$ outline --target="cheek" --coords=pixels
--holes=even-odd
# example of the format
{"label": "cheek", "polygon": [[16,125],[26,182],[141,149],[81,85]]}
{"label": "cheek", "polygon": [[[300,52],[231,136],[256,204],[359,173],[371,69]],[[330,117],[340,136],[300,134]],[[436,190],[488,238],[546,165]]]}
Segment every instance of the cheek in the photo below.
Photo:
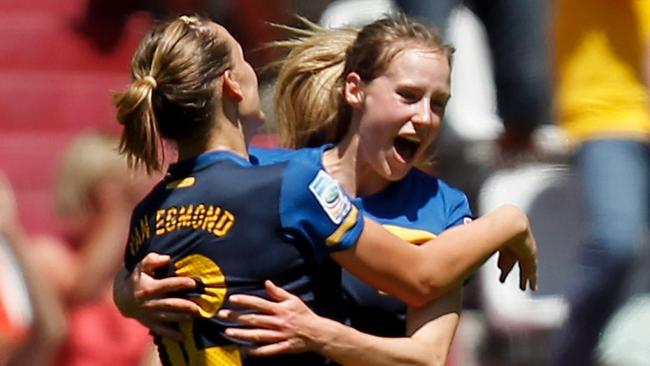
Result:
{"label": "cheek", "polygon": [[380,109],[379,113],[374,113],[374,115],[368,115],[366,119],[361,122],[360,130],[361,143],[370,146],[377,148],[384,148],[388,146],[392,146],[392,142],[399,130],[401,123],[396,123],[395,117],[391,115],[390,110],[385,113]]}

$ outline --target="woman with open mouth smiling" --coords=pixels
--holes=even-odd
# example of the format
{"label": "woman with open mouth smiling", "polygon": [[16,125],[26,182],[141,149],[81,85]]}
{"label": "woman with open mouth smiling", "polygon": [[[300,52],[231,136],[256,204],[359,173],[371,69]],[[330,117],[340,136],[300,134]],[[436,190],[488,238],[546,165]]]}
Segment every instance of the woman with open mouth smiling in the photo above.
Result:
{"label": "woman with open mouth smiling", "polygon": [[[464,194],[440,180],[412,167],[424,160],[438,132],[449,95],[451,47],[444,44],[436,32],[401,15],[377,20],[360,30],[323,30],[316,27],[299,31],[306,37],[278,43],[290,48],[291,52],[282,64],[277,84],[276,105],[282,145],[300,150],[264,149],[249,148],[251,159],[262,165],[281,161],[298,160],[317,165],[337,179],[363,213],[406,241],[419,245],[435,238],[447,229],[471,221],[469,205]],[[249,353],[261,356],[289,352],[317,352],[341,364],[388,365],[417,365],[444,364],[459,318],[461,290],[465,275],[454,279],[441,297],[426,306],[410,309],[407,317],[405,304],[367,285],[345,271],[342,282],[346,305],[340,304],[341,289],[333,289],[330,307],[338,304],[356,330],[315,314],[299,298],[267,281],[266,287],[275,302],[247,295],[232,295],[228,299],[232,304],[255,308],[259,314],[240,314],[231,310],[219,312],[221,318],[264,329],[229,328],[226,336],[258,343]],[[181,298],[165,298],[173,290],[195,287],[194,283],[151,279],[153,267],[167,265],[168,259],[158,258],[149,260],[145,258],[130,277],[117,277],[116,282],[116,300],[122,311],[158,331],[174,332],[163,324],[167,321],[181,319],[178,312],[196,312],[196,304]],[[507,243],[503,243],[500,267],[504,270],[502,279],[513,266],[515,257]],[[487,242],[489,236],[484,229],[458,245],[463,253],[463,244]],[[511,207],[490,215],[526,219],[522,212]],[[321,276],[340,276],[340,268],[327,261],[322,267]],[[499,230],[509,231],[522,220],[505,220]],[[452,269],[460,265],[450,260],[445,266]],[[524,273],[520,287],[525,290],[527,277]],[[526,235],[532,235],[527,225]],[[489,233],[504,236],[494,230]]]}

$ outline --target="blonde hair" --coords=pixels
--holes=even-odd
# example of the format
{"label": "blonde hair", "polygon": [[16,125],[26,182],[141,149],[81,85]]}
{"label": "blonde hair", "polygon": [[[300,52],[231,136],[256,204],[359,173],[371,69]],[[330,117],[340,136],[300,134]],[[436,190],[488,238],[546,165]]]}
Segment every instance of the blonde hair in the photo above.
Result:
{"label": "blonde hair", "polygon": [[330,141],[334,139],[332,126],[336,125],[338,105],[341,101],[341,76],[345,60],[345,51],[354,41],[359,30],[354,28],[336,29],[323,28],[303,18],[300,18],[307,28],[303,29],[283,27],[298,37],[291,39],[273,43],[274,46],[290,49],[288,56],[279,62],[279,70],[275,86],[276,90],[274,99],[275,111],[280,137],[280,143],[284,146],[293,148],[322,145],[321,141]]}
{"label": "blonde hair", "polygon": [[291,39],[273,44],[291,50],[286,58],[279,62],[280,67],[276,84],[275,105],[281,144],[287,147],[319,146],[326,143],[338,143],[346,134],[351,116],[350,108],[344,101],[342,92],[344,77],[352,72],[358,73],[363,81],[368,82],[380,75],[385,70],[396,55],[411,47],[425,48],[444,54],[451,65],[453,48],[445,43],[437,30],[422,24],[401,14],[394,14],[373,22],[360,29],[327,29],[300,18],[307,28],[303,29],[284,27],[296,36]]}
{"label": "blonde hair", "polygon": [[81,217],[88,213],[91,204],[89,201],[93,187],[102,179],[117,175],[124,175],[129,173],[125,158],[119,154],[118,149],[119,140],[116,136],[94,131],[89,131],[76,136],[65,150],[60,163],[55,188],[55,200],[57,211],[62,215],[68,217]]}
{"label": "blonde hair", "polygon": [[129,166],[143,165],[149,173],[153,171],[161,171],[164,160],[160,143],[161,137],[176,141],[192,139],[205,139],[212,122],[215,86],[223,72],[229,68],[231,49],[223,40],[217,39],[208,19],[195,16],[182,16],[175,19],[155,25],[142,40],[131,61],[132,82],[125,90],[114,95],[114,103],[117,108],[117,119],[124,127],[120,143],[120,152],[126,154]]}

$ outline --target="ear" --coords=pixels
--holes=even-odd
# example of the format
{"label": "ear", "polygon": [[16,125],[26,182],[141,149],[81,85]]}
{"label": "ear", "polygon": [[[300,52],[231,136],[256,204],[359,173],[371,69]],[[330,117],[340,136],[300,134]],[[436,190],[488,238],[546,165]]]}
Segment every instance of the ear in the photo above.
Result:
{"label": "ear", "polygon": [[222,84],[223,95],[229,97],[233,99],[237,102],[240,102],[243,98],[243,96],[240,84],[236,81],[233,74],[231,70],[225,70],[223,77],[223,86]]}
{"label": "ear", "polygon": [[359,108],[363,103],[365,98],[365,94],[363,88],[364,84],[360,76],[355,72],[350,72],[345,78],[344,96],[347,103],[353,108]]}

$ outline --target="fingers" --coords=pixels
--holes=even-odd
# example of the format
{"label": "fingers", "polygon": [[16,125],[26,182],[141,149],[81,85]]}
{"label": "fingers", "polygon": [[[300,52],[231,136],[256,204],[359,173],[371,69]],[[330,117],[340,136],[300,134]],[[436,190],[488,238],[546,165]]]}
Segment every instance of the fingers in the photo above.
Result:
{"label": "fingers", "polygon": [[263,299],[263,298],[251,295],[236,294],[229,297],[229,301],[233,304],[244,307],[252,309],[257,311],[257,312],[270,314],[274,313],[274,308],[277,303]]}
{"label": "fingers", "polygon": [[153,275],[154,271],[157,269],[168,265],[170,261],[170,256],[166,255],[162,255],[154,252],[148,254],[136,265],[140,268],[141,272],[151,275]]}
{"label": "fingers", "polygon": [[274,330],[264,329],[253,329],[231,328],[227,328],[224,333],[229,337],[244,341],[247,341],[259,343],[274,343],[284,341],[288,339],[282,332]]}
{"label": "fingers", "polygon": [[536,262],[534,259],[527,261],[519,261],[520,271],[520,290],[525,291],[526,287],[526,283],[528,283],[528,288],[535,291],[537,290],[537,269]]}
{"label": "fingers", "polygon": [[156,296],[167,295],[168,293],[180,291],[191,290],[196,288],[196,281],[189,277],[183,277],[179,276],[177,277],[169,277],[162,279],[156,279],[151,282],[156,286],[151,286],[151,295]]}
{"label": "fingers", "polygon": [[499,253],[498,263],[498,267],[501,271],[499,279],[500,283],[504,283],[507,277],[513,268],[516,262],[516,258],[515,257],[510,250],[501,250]]}
{"label": "fingers", "polygon": [[499,252],[498,265],[501,271],[499,280],[503,283],[517,262],[519,265],[519,288],[524,292],[527,286],[532,290],[537,290],[537,270],[536,257],[532,257],[522,258],[516,255],[510,250],[506,249]]}
{"label": "fingers", "polygon": [[275,329],[279,329],[282,325],[282,321],[275,317],[259,314],[242,314],[235,311],[230,310],[226,309],[221,309],[217,314],[219,318],[244,325],[257,328]]}
{"label": "fingers", "polygon": [[283,342],[274,343],[257,347],[249,348],[248,353],[255,356],[271,356],[286,353],[296,352],[300,350],[293,347],[291,341],[281,341]]}
{"label": "fingers", "polygon": [[182,277],[169,277],[162,279],[156,279],[149,277],[140,277],[132,278],[134,285],[136,298],[142,301],[165,297],[178,291],[189,290],[196,288],[196,282],[192,279],[188,277]]}
{"label": "fingers", "polygon": [[142,303],[142,309],[149,313],[162,312],[183,314],[189,317],[199,315],[200,308],[197,304],[190,300],[179,298],[161,298],[159,299],[153,299]]}
{"label": "fingers", "polygon": [[290,293],[282,288],[275,285],[272,281],[268,280],[266,281],[265,282],[265,286],[267,291],[272,298],[278,301],[281,301],[289,299],[294,296]]}
{"label": "fingers", "polygon": [[535,264],[535,268],[532,274],[531,279],[529,282],[530,287],[533,291],[537,291],[538,290],[537,279],[537,267]]}

